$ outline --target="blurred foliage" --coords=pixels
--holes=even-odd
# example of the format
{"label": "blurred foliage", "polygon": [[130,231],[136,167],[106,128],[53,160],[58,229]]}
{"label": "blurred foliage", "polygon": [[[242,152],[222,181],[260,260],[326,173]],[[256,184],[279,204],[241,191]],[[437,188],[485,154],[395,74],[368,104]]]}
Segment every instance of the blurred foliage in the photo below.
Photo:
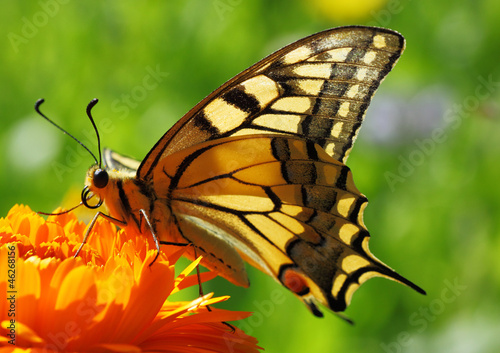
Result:
{"label": "blurred foliage", "polygon": [[1,148],[3,152],[0,160],[1,216],[15,203],[29,204],[35,210],[50,211],[64,202],[68,206],[77,202],[85,171],[94,161],[82,148],[37,116],[32,107],[37,98],[46,98],[41,110],[97,153],[96,139],[84,111],[88,102],[96,96],[100,101],[93,111],[104,145],[141,159],[170,126],[194,105],[223,82],[281,46],[318,31],[345,24],[375,25],[399,30],[407,39],[407,50],[376,95],[349,163],[358,186],[371,200],[364,219],[373,236],[370,247],[377,256],[428,291],[428,296],[421,296],[400,285],[380,279],[370,281],[357,292],[346,314],[357,323],[352,327],[328,312],[323,320],[313,317],[299,301],[265,275],[250,269],[251,289],[237,288],[218,278],[204,290],[233,296],[226,307],[256,312],[247,322],[246,332],[256,336],[268,352],[498,352],[500,338],[496,333],[500,324],[500,262],[499,203],[500,69],[498,53],[500,33],[500,2],[493,0],[463,1],[351,1],[347,7],[339,1],[190,0],[180,2],[84,1],[43,0],[39,2],[7,2],[0,13],[2,28],[0,79]]}

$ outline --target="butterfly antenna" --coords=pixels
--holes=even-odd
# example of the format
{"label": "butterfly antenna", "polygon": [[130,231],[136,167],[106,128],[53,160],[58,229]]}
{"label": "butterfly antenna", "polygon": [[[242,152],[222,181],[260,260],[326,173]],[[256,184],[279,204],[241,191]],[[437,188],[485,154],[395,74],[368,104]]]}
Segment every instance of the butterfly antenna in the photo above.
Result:
{"label": "butterfly antenna", "polygon": [[[40,106],[44,101],[44,99],[40,99],[38,100],[37,100],[34,107],[36,112],[54,126],[73,139],[88,151],[94,159],[97,165],[98,163],[96,156],[90,151],[91,150],[87,147],[80,141],[68,132],[59,126],[54,122],[51,120],[40,111]],[[94,100],[96,101],[92,106],[96,104],[98,99],[94,99],[89,105],[90,106]],[[95,129],[95,125],[92,119],[91,120]],[[99,157],[100,155],[100,143],[99,145]],[[87,108],[87,112],[89,115],[89,108]],[[100,166],[100,161],[99,164]]]}
{"label": "butterfly antenna", "polygon": [[101,167],[102,157],[101,153],[100,136],[96,125],[91,113],[92,108],[98,103],[98,100],[99,99],[95,98],[90,101],[90,102],[87,107],[86,111],[89,118],[93,126],[96,133],[98,146],[99,158],[99,164],[98,162],[99,167]]}
{"label": "butterfly antenna", "polygon": [[83,202],[80,202],[79,204],[67,210],[66,210],[59,212],[48,213],[44,212],[37,212],[37,214],[45,215],[50,216],[54,216],[61,215],[69,213],[75,209],[83,205]]}

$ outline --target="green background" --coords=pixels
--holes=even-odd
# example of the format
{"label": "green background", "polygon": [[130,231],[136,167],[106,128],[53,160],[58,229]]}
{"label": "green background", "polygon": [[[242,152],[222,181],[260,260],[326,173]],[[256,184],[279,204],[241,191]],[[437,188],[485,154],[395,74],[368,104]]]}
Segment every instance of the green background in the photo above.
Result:
{"label": "green background", "polygon": [[[380,279],[369,281],[355,294],[346,314],[357,323],[352,327],[328,312],[323,319],[314,318],[298,300],[268,277],[251,269],[251,288],[242,290],[219,278],[204,289],[233,297],[221,307],[256,312],[241,326],[271,352],[499,352],[500,249],[499,214],[500,91],[499,38],[500,1],[494,0],[474,1],[392,0],[385,2],[354,1],[351,15],[342,3],[333,1],[195,0],[178,2],[92,1],[42,0],[4,3],[0,16],[0,122],[0,182],[1,188],[0,215],[5,215],[15,203],[29,204],[36,211],[49,211],[79,195],[86,170],[94,161],[84,150],[34,113],[33,105],[37,98],[45,97],[44,112],[96,151],[95,140],[84,108],[94,96],[101,100],[93,111],[104,145],[141,159],[165,131],[197,102],[228,79],[285,44],[321,30],[345,24],[369,24],[395,29],[407,38],[407,49],[376,95],[349,161],[357,186],[370,200],[364,220],[372,235],[371,249],[375,255],[429,292],[424,297],[396,283]],[[152,70],[160,72],[156,80],[143,81]]]}

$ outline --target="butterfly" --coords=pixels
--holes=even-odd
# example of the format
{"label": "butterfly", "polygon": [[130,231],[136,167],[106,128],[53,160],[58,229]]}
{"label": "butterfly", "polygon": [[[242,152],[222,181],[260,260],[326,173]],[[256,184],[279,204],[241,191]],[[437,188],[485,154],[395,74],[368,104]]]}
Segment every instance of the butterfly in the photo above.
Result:
{"label": "butterfly", "polygon": [[[373,256],[368,247],[370,235],[363,222],[363,213],[368,199],[355,187],[350,169],[345,165],[374,92],[395,64],[405,47],[405,40],[399,33],[387,29],[357,26],[330,29],[304,38],[277,51],[231,79],[200,102],[166,132],[141,163],[105,148],[102,155],[104,163],[98,162],[88,170],[82,197],[83,205],[93,208],[103,203],[109,212],[96,214],[107,219],[123,228],[130,228],[155,237],[159,244],[186,245],[187,257],[203,256],[202,264],[234,284],[245,287],[249,286],[245,262],[266,273],[291,291],[317,316],[322,316],[317,302],[337,313],[345,310],[358,287],[368,279],[378,276],[394,280],[423,293],[421,288],[397,273]],[[98,205],[90,205],[91,197],[98,197]],[[90,118],[91,103],[87,111]]]}

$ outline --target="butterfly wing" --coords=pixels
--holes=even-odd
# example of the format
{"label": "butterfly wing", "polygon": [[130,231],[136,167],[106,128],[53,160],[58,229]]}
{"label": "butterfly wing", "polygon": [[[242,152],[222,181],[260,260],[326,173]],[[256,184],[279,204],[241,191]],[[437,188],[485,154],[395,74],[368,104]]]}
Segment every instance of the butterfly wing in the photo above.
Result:
{"label": "butterfly wing", "polygon": [[141,164],[137,175],[142,179],[149,180],[158,161],[171,154],[205,141],[232,136],[270,133],[305,138],[319,144],[334,158],[345,163],[360,127],[370,100],[380,83],[395,64],[404,49],[404,38],[397,32],[380,28],[352,26],[332,29],[309,36],[283,48],[244,71],[226,83],[203,100],[190,111],[162,137]]}
{"label": "butterfly wing", "polygon": [[234,283],[247,285],[246,273],[242,272],[242,260],[231,252],[236,249],[245,260],[274,278],[292,291],[317,315],[321,314],[315,304],[316,300],[334,311],[343,311],[349,303],[354,292],[363,282],[375,276],[386,277],[408,285],[417,290],[421,289],[392,270],[374,257],[368,249],[369,234],[361,220],[367,200],[355,187],[349,168],[331,157],[318,145],[310,141],[277,135],[256,135],[223,138],[203,143],[176,153],[163,160],[155,171],[154,180],[164,179],[163,185],[170,185],[169,199],[156,201],[170,203],[174,220],[182,237],[192,243],[198,254],[205,255],[205,265],[210,268],[216,267],[219,273]]}
{"label": "butterfly wing", "polygon": [[107,169],[119,171],[125,175],[126,177],[130,176],[131,177],[135,176],[139,167],[140,162],[132,158],[122,155],[107,148],[104,148],[102,155],[104,165]]}

